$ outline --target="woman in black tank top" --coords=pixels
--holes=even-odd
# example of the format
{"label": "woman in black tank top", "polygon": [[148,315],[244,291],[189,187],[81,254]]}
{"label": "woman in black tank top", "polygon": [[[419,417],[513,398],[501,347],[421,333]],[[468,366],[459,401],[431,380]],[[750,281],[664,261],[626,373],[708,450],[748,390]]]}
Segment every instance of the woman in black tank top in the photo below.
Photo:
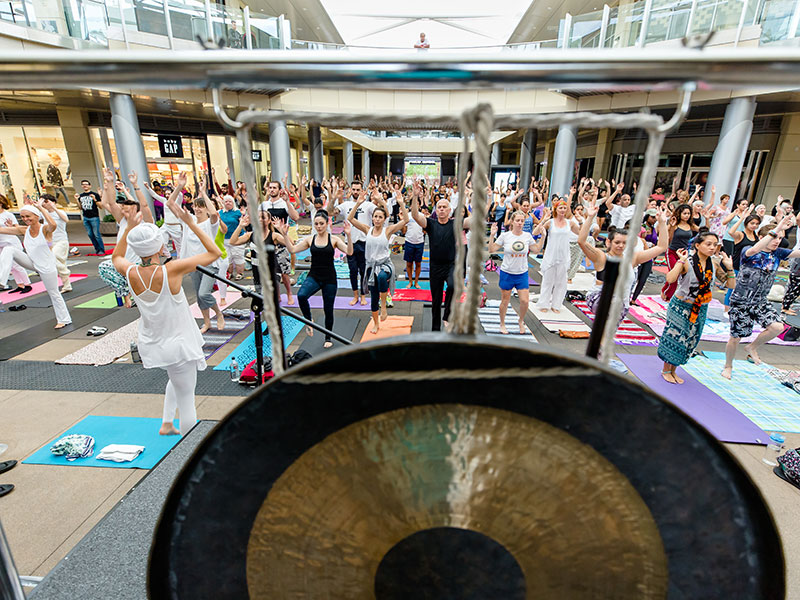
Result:
{"label": "woman in black tank top", "polygon": [[[753,205],[750,206],[744,214],[733,222],[728,232],[733,239],[734,245],[732,260],[734,272],[737,276],[739,271],[742,251],[746,248],[755,244],[758,240],[757,231],[761,224],[762,220],[758,215],[750,215],[753,209]],[[724,306],[730,306],[730,298],[734,288],[729,288],[726,292],[724,300]],[[744,225],[741,230],[739,227],[743,218],[744,220]]]}
{"label": "woman in black tank top", "polygon": [[[334,305],[338,287],[334,262],[335,248],[350,256],[354,252],[349,222],[345,221],[344,230],[347,237],[347,243],[337,236],[333,236],[329,231],[329,216],[326,210],[320,210],[315,213],[313,224],[315,234],[306,237],[294,245],[286,234],[286,248],[293,254],[309,249],[311,254],[311,268],[297,295],[301,311],[307,319],[312,320],[309,298],[318,291],[322,292],[325,326],[329,331],[333,330],[334,320]],[[326,335],[323,347],[328,348],[333,345],[330,336]],[[308,337],[313,336],[313,328],[305,327]]]}
{"label": "woman in black tank top", "polygon": [[[680,258],[678,254],[678,250],[688,250],[691,240],[698,229],[693,220],[693,208],[688,204],[681,204],[676,207],[670,220],[669,229],[669,244],[666,257],[668,272],[676,265]],[[677,282],[673,283],[666,282],[662,287],[661,294],[662,299],[666,300],[670,300],[674,294],[677,287]]]}

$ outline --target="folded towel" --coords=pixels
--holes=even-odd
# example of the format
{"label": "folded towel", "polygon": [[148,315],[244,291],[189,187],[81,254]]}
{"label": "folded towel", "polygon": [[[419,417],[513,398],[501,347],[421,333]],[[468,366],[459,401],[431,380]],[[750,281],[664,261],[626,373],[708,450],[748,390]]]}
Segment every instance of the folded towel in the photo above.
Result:
{"label": "folded towel", "polygon": [[130,462],[139,456],[145,449],[145,447],[136,445],[115,444],[111,444],[102,448],[102,449],[96,458],[100,460],[107,460],[115,462]]}

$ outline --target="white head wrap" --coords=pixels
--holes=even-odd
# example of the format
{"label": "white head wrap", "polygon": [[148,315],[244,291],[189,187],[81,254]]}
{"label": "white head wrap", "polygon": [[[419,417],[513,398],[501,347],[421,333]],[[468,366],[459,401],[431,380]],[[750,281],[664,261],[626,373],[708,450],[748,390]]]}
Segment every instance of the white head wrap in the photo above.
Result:
{"label": "white head wrap", "polygon": [[139,257],[146,257],[158,254],[164,244],[160,229],[155,224],[146,222],[138,225],[131,230],[127,237],[127,243],[131,250]]}
{"label": "white head wrap", "polygon": [[27,211],[33,214],[37,217],[39,221],[43,221],[44,218],[41,212],[37,207],[30,205],[24,205],[20,208],[20,212]]}

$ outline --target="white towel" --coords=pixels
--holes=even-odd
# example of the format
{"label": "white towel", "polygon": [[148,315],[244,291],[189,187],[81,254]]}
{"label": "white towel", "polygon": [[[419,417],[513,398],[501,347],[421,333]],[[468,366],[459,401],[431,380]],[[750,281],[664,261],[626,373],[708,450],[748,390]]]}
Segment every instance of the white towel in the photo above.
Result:
{"label": "white towel", "polygon": [[145,449],[145,447],[136,445],[114,444],[110,444],[103,448],[96,458],[102,460],[107,460],[115,462],[130,462],[139,456]]}

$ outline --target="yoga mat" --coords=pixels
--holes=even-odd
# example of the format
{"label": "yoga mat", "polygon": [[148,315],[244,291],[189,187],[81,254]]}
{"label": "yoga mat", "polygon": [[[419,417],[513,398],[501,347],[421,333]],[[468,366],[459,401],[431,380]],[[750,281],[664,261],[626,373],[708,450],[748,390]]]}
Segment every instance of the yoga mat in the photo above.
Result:
{"label": "yoga mat", "polygon": [[576,273],[571,283],[567,284],[568,291],[576,291],[587,292],[595,286],[595,274],[593,273]]}
{"label": "yoga mat", "polygon": [[[107,289],[106,284],[98,277],[86,277],[74,282],[73,283],[73,291],[63,294],[63,298],[68,304],[73,301],[77,301],[82,296],[89,294],[98,290]],[[25,304],[29,308],[52,308],[52,303],[48,294],[44,293],[31,298],[30,297],[19,303]]]}
{"label": "yoga mat", "polygon": [[540,322],[565,323],[583,323],[582,320],[564,305],[563,304],[558,313],[548,310],[547,312],[543,312],[537,308],[535,304],[531,303],[528,309]]}
{"label": "yoga mat", "polygon": [[[224,311],[226,307],[230,306],[241,298],[241,292],[235,289],[229,288],[226,294],[226,305],[220,305],[220,309]],[[192,315],[195,319],[199,319],[203,318],[201,310],[195,301],[190,307]],[[219,305],[220,300],[220,291],[214,291],[213,294]],[[210,316],[213,328],[214,325],[215,327],[216,319],[212,309]]]}
{"label": "yoga mat", "polygon": [[216,329],[214,325],[206,332],[202,334],[204,342],[203,347],[204,357],[208,359],[227,343],[231,339],[237,335],[241,330],[249,326],[253,319],[252,314],[250,320],[241,320],[233,318],[225,318],[225,328],[221,331]]}
{"label": "yoga mat", "polygon": [[[42,281],[31,282],[32,291],[25,293],[20,293],[0,292],[0,300],[5,304],[12,304],[23,299],[29,298],[38,294],[45,293],[46,291],[44,284]],[[73,283],[88,278],[88,275],[82,274],[72,274],[69,281]]]}
{"label": "yoga mat", "polygon": [[106,310],[91,309],[79,311],[71,311],[73,323],[59,330],[54,329],[56,318],[50,318],[39,324],[15,334],[0,339],[0,361],[7,360],[68,333],[82,328],[108,314]]}
{"label": "yoga mat", "polygon": [[[216,371],[228,371],[232,357],[235,357],[241,370],[248,364],[256,358],[255,339],[255,332],[251,332],[249,336],[244,340],[219,364],[212,369]],[[287,315],[281,316],[284,339],[284,346],[287,347],[294,339],[303,327],[302,322]],[[272,356],[272,351],[271,340],[269,336],[266,332],[266,324],[262,320],[263,342],[263,348],[264,356]]]}
{"label": "yoga mat", "polygon": [[712,390],[766,431],[800,432],[800,394],[780,384],[766,372],[770,365],[755,365],[747,361],[735,360],[733,367],[732,380],[725,379],[720,374],[724,364],[724,354],[716,352],[705,352],[706,356],[699,356],[692,359],[684,368],[690,374],[701,379],[708,388]]}
{"label": "yoga mat", "polygon": [[86,308],[109,309],[118,308],[115,292],[111,292],[80,304],[74,308]]}
{"label": "yoga mat", "polygon": [[478,313],[479,321],[484,330],[487,335],[520,339],[528,342],[537,343],[535,336],[531,333],[529,328],[525,325],[525,334],[519,333],[518,323],[519,317],[512,305],[508,307],[505,320],[506,328],[510,333],[504,334],[500,333],[500,327],[499,300],[490,300],[485,307],[479,308]]}
{"label": "yoga mat", "polygon": [[[409,281],[397,281],[395,288],[396,290],[403,289],[411,289]],[[430,290],[430,281],[419,281],[418,283],[419,289],[426,290]]]}
{"label": "yoga mat", "polygon": [[89,365],[99,366],[109,364],[128,353],[132,342],[137,341],[138,331],[138,319],[116,330],[108,332],[98,338],[87,338],[97,340],[84,347],[54,362],[58,364]]}
{"label": "yoga mat", "polygon": [[[162,422],[161,418],[118,417],[89,415],[72,427],[46,444],[22,462],[28,464],[87,467],[130,468],[152,469],[181,439],[181,435],[158,435]],[[49,450],[52,444],[64,435],[79,434],[89,435],[95,438],[94,452],[92,456],[69,461],[63,456],[53,455]],[[102,448],[110,444],[132,444],[146,447],[144,451],[133,461],[121,463],[96,459]]]}
{"label": "yoga mat", "polygon": [[[702,357],[695,357],[686,366],[677,368],[678,375],[686,382],[682,385],[670,384],[661,377],[663,362],[658,356],[646,355],[623,354],[619,357],[642,383],[668,400],[703,426],[720,441],[736,443],[764,443],[769,437],[759,426],[715,391],[713,387],[701,384],[691,373],[696,370],[697,361]],[[708,374],[704,371],[698,375],[704,382],[708,382]],[[768,375],[764,374],[763,379],[769,379]],[[789,393],[798,395],[786,388]],[[689,366],[689,372],[684,368]]]}
{"label": "yoga mat", "polygon": [[533,285],[537,286],[541,284],[539,282],[535,280],[529,275],[528,280],[529,286]]}
{"label": "yoga mat", "polygon": [[371,321],[367,323],[367,326],[361,338],[360,342],[365,342],[392,337],[406,335],[411,333],[414,316],[390,316],[384,321],[380,322],[380,328],[377,334],[370,333]]}
{"label": "yoga mat", "polygon": [[[615,334],[615,343],[622,345],[657,346],[659,341],[656,338],[641,327],[629,319],[625,318],[620,324]],[[572,301],[574,305],[593,321],[595,316],[589,309],[586,301]]]}
{"label": "yoga mat", "polygon": [[[316,356],[320,353],[344,345],[333,339],[332,341],[334,345],[330,348],[323,348],[325,337],[324,333],[316,330],[311,338],[307,336],[301,344],[299,348],[309,352],[312,356]],[[357,329],[362,320],[350,317],[337,317],[334,322],[333,331],[346,339],[353,340]]]}
{"label": "yoga mat", "polygon": [[[351,306],[352,296],[336,296],[334,302],[334,310],[358,310],[371,311],[369,299],[366,305],[362,305],[358,302]],[[321,293],[318,292],[309,298],[309,307],[323,309],[323,299]],[[290,305],[287,302],[287,298],[285,294],[281,294],[281,306],[295,309],[299,311],[299,305],[296,294],[293,296],[294,300],[294,304]]]}
{"label": "yoga mat", "polygon": [[[391,299],[398,301],[411,301],[432,302],[432,296],[429,289],[396,289]],[[460,302],[464,302],[467,294],[463,292]],[[445,293],[443,290],[442,299],[444,303]]]}

